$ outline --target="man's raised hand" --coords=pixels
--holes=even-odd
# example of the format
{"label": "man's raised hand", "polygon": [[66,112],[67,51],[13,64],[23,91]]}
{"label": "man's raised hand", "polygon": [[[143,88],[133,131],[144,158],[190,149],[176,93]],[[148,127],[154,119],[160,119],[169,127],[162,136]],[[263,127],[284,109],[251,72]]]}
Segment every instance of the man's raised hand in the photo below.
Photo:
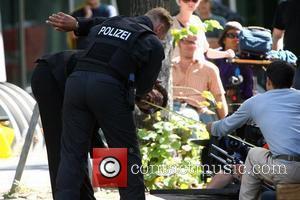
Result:
{"label": "man's raised hand", "polygon": [[62,12],[58,12],[60,13],[53,14],[50,16],[49,17],[47,21],[46,19],[46,23],[51,25],[55,30],[66,32],[71,31],[73,31],[77,29],[77,21],[73,16],[66,14]]}

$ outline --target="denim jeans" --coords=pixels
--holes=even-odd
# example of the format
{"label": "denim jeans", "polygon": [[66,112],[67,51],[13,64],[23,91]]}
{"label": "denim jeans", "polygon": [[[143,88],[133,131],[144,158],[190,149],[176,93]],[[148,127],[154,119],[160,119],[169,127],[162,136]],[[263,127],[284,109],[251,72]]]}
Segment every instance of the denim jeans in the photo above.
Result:
{"label": "denim jeans", "polygon": [[[217,116],[215,115],[211,115],[204,113],[199,113],[196,110],[195,109],[195,108],[187,104],[188,105],[183,105],[183,103],[176,101],[174,101],[173,106],[173,110],[180,113],[189,118],[200,121],[206,124],[210,122],[216,121],[217,120]],[[195,111],[196,112],[198,113],[198,116],[196,119],[195,115]]]}

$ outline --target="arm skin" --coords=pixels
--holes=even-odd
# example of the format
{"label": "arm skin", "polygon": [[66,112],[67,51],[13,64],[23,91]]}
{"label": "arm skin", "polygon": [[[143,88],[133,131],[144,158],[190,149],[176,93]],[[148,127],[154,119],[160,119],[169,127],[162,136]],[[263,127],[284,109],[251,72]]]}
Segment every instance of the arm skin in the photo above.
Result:
{"label": "arm skin", "polygon": [[65,32],[73,31],[77,29],[77,20],[73,16],[66,14],[62,12],[58,12],[60,13],[53,14],[50,16],[49,17],[47,21],[46,19],[46,23],[50,25],[56,30],[60,31]]}
{"label": "arm skin", "polygon": [[226,99],[224,94],[220,95],[216,95],[215,98],[217,102],[222,102],[222,108],[218,109],[217,110],[217,114],[219,118],[220,119],[221,119],[225,118],[228,114],[228,107]]}
{"label": "arm skin", "polygon": [[282,30],[278,29],[279,28],[274,28],[273,31],[272,36],[273,34],[273,42],[272,49],[274,50],[278,50],[283,49],[283,44],[284,32],[286,31]]}
{"label": "arm skin", "polygon": [[233,50],[231,49],[229,49],[225,51],[221,51],[210,48],[208,48],[206,54],[207,57],[211,59],[229,58],[234,58],[235,56],[235,54]]}
{"label": "arm skin", "polygon": [[76,18],[70,15],[66,14],[62,12],[58,12],[60,13],[52,14],[46,21],[46,23],[50,25],[56,30],[64,32],[74,31],[76,36],[84,36],[88,35],[90,29],[94,26],[102,23],[108,18],[104,17],[86,18]]}

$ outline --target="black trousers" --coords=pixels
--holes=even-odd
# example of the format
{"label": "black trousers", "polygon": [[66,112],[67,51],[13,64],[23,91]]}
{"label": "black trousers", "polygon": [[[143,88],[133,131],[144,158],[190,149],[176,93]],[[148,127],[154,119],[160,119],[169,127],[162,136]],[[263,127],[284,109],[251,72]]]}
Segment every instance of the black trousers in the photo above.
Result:
{"label": "black trousers", "polygon": [[[61,142],[62,126],[62,116],[63,94],[63,88],[61,87],[65,83],[58,83],[58,82],[53,75],[49,66],[46,62],[41,62],[35,69],[32,76],[31,85],[33,93],[39,106],[40,114],[44,132],[44,136],[47,150],[48,161],[52,193],[54,198],[54,194],[56,186],[56,180],[60,159]],[[90,183],[88,175],[87,165],[85,165],[83,169],[84,179],[80,188],[81,193],[80,199],[84,200],[95,199],[93,195],[93,189]],[[101,143],[96,145],[102,144],[98,138],[93,141],[98,141]]]}
{"label": "black trousers", "polygon": [[97,121],[104,134],[109,148],[129,148],[128,153],[128,187],[124,188],[119,188],[119,192],[122,200],[141,200],[145,199],[143,177],[141,173],[137,174],[130,173],[131,166],[135,164],[141,165],[141,159],[139,150],[133,113],[128,104],[126,97],[126,88],[116,80],[109,76],[101,73],[84,71],[76,71],[71,74],[67,81],[65,95],[63,113],[63,130],[61,152],[61,161],[58,173],[57,182],[56,199],[61,200],[74,200],[79,199],[80,193],[79,189],[84,179],[84,170],[86,163],[88,149],[91,139],[91,131]]}

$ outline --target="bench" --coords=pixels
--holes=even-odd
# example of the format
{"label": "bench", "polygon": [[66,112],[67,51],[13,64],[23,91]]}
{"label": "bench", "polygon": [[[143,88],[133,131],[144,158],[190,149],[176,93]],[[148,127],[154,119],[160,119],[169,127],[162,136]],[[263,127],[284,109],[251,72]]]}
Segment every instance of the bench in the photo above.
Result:
{"label": "bench", "polygon": [[300,198],[300,184],[278,184],[276,187],[276,192],[277,200],[299,200]]}

